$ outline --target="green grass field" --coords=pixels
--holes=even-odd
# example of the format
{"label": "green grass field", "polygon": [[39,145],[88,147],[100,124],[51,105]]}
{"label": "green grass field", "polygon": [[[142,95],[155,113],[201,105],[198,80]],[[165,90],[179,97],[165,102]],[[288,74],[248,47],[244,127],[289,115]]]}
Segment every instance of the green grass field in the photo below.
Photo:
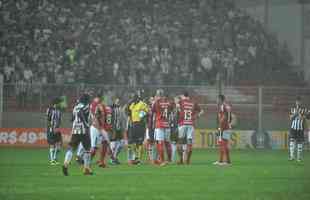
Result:
{"label": "green grass field", "polygon": [[[172,164],[164,167],[157,167],[148,165],[134,166],[126,166],[125,161],[125,154],[121,155],[123,165],[117,166],[111,166],[107,169],[94,168],[95,176],[83,176],[76,163],[71,164],[70,176],[64,177],[61,171],[61,166],[48,166],[47,161],[47,149],[24,149],[0,148],[0,200],[82,200],[113,199],[136,200],[165,200],[172,199],[183,200],[196,199],[225,199],[248,200],[253,199],[258,200],[269,199],[310,200],[310,152],[305,153],[304,163],[287,162],[287,152],[283,151],[248,150],[232,152],[233,165],[229,167],[212,166],[212,162],[216,160],[217,155],[215,150],[195,150],[193,154],[193,163],[189,166],[180,166]],[[60,161],[64,159],[62,153]]]}

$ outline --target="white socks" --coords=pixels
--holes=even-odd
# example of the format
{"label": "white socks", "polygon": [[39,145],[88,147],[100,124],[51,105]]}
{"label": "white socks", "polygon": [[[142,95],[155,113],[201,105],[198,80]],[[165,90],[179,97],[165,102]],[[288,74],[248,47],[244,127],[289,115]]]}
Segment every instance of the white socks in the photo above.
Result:
{"label": "white socks", "polygon": [[297,160],[301,160],[302,158],[303,144],[297,144]]}
{"label": "white socks", "polygon": [[71,148],[70,150],[67,150],[65,157],[65,159],[64,163],[69,164],[71,161],[73,154]]}
{"label": "white socks", "polygon": [[83,155],[84,164],[84,168],[90,168],[91,159],[91,155],[89,151],[85,151]]}
{"label": "white socks", "polygon": [[[290,160],[296,159],[295,158],[295,153],[296,145],[296,141],[292,139],[291,139],[289,143],[289,154]],[[302,159],[303,145],[302,143],[298,143],[297,146],[297,160],[300,161]]]}
{"label": "white socks", "polygon": [[175,162],[176,160],[176,153],[177,147],[175,142],[172,142],[171,145],[172,153],[171,158],[172,156],[172,162]]}
{"label": "white socks", "polygon": [[290,159],[295,159],[295,140],[291,139],[289,143],[289,153]]}
{"label": "white socks", "polygon": [[54,159],[55,155],[54,157],[55,148],[51,147],[50,146],[49,153],[49,157],[50,161],[56,160]]}
{"label": "white socks", "polygon": [[83,158],[84,150],[85,152],[83,145],[80,143],[77,150],[77,156]]}
{"label": "white socks", "polygon": [[131,161],[135,159],[135,157],[134,148],[132,144],[128,145],[128,161]]}

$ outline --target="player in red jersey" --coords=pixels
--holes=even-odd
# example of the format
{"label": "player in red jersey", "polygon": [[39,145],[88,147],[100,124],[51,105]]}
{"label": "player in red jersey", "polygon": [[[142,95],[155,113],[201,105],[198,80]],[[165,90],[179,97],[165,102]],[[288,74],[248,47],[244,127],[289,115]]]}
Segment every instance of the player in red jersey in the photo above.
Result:
{"label": "player in red jersey", "polygon": [[171,155],[172,153],[170,141],[170,135],[169,116],[170,114],[173,109],[173,105],[172,104],[168,99],[167,97],[163,96],[163,90],[157,90],[157,95],[156,93],[157,99],[153,105],[152,112],[156,114],[155,130],[154,135],[155,133],[155,139],[157,146],[157,151],[159,155],[159,160],[156,161],[157,164],[163,165],[168,164],[165,162],[164,155],[164,145],[166,148],[169,163],[171,160]]}
{"label": "player in red jersey", "polygon": [[93,100],[91,104],[90,103],[90,108],[91,124],[92,122],[90,129],[91,149],[91,156],[92,158],[95,156],[98,145],[99,144],[101,143],[101,134],[100,127],[103,122],[104,118],[103,113],[103,107],[100,102],[100,98],[98,94]]}
{"label": "player in red jersey", "polygon": [[[197,103],[194,102],[189,96],[188,92],[184,92],[177,106],[179,114],[178,115],[178,147],[177,147],[180,159],[178,163],[178,164],[182,164],[186,161],[186,164],[190,164],[190,161],[192,153],[192,148],[194,132],[194,124],[196,117],[199,117],[204,112]],[[186,145],[185,157],[185,161],[183,159],[183,146]]]}
{"label": "player in red jersey", "polygon": [[[108,153],[109,151],[111,154],[110,145],[110,141],[109,137],[111,136],[113,128],[112,121],[112,112],[113,112],[111,107],[107,106],[102,103],[104,115],[104,119],[101,127],[102,139],[102,149],[100,159],[99,166],[104,168],[105,167],[107,166],[106,161],[106,156]],[[114,159],[112,158],[111,158],[112,160]]]}
{"label": "player in red jersey", "polygon": [[230,165],[231,163],[229,151],[229,142],[231,134],[230,132],[232,119],[231,112],[231,105],[227,104],[224,95],[219,95],[218,98],[218,122],[219,138],[218,140],[220,157],[219,160],[214,163],[216,165]]}

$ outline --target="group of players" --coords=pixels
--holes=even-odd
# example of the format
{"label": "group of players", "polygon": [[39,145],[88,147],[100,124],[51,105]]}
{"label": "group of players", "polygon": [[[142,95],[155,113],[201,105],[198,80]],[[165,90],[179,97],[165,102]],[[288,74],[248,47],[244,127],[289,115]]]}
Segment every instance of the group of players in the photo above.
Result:
{"label": "group of players", "polygon": [[[120,100],[116,99],[112,105],[108,106],[97,96],[92,98],[90,94],[85,93],[79,99],[73,109],[72,116],[72,135],[65,156],[64,163],[62,169],[64,175],[67,176],[70,163],[73,157],[73,152],[77,149],[77,161],[83,165],[83,173],[86,175],[92,175],[91,162],[99,150],[100,156],[96,163],[100,167],[107,167],[107,160],[111,160],[111,164],[119,164],[118,155],[126,142],[128,165],[138,165],[142,163],[144,158],[143,153],[146,152],[147,162],[154,165],[164,166],[172,162],[177,162],[177,164],[190,164],[191,160],[195,120],[203,114],[203,110],[189,95],[186,91],[172,99],[160,88],[155,95],[147,99],[143,99],[141,93],[134,94],[129,102],[123,106],[120,105]],[[230,136],[229,131],[231,127],[231,106],[225,102],[225,95],[219,95],[219,109],[218,113],[219,129],[220,136],[219,141],[220,157],[218,161],[213,164],[219,165],[229,165],[230,161],[228,143]],[[50,145],[50,161],[52,165],[57,164],[57,153],[61,142],[58,129],[60,125],[61,115],[57,108],[57,100],[53,102],[47,113],[49,124],[47,138]]]}
{"label": "group of players", "polygon": [[[156,94],[148,99],[143,99],[140,91],[134,95],[128,103],[121,107],[119,99],[115,99],[112,105],[108,106],[97,96],[92,98],[90,94],[85,93],[79,99],[73,109],[72,116],[72,135],[66,152],[62,170],[64,175],[68,176],[68,168],[73,156],[73,151],[78,149],[76,157],[78,162],[83,165],[84,173],[86,176],[92,174],[91,165],[91,161],[95,156],[99,148],[100,155],[97,163],[99,167],[107,167],[108,156],[112,164],[119,164],[118,155],[123,147],[127,145],[127,157],[129,165],[137,165],[142,163],[144,149],[146,149],[147,161],[152,164],[160,166],[164,166],[171,162],[176,162],[179,164],[190,164],[191,160],[195,120],[205,112],[200,107],[189,95],[186,91],[182,94],[171,99],[165,94],[163,90],[159,89]],[[302,156],[306,119],[310,119],[310,111],[301,105],[300,97],[298,97],[295,104],[290,110],[289,115],[290,119],[289,144],[289,160],[294,160],[301,161]],[[218,95],[218,132],[219,160],[214,163],[216,165],[230,165],[229,143],[233,121],[231,111],[231,105],[226,102],[224,95]],[[47,111],[47,140],[50,146],[49,152],[50,164],[53,165],[59,164],[57,161],[57,155],[62,145],[62,139],[59,129],[61,122],[61,112],[57,105],[59,105],[60,99],[56,98],[52,102]],[[297,148],[297,158],[294,156]],[[177,153],[179,159],[176,161]]]}

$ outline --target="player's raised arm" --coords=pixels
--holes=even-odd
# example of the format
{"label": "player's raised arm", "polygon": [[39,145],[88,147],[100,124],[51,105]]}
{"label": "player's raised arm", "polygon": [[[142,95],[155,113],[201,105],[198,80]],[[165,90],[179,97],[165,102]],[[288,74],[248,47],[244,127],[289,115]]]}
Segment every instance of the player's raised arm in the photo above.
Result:
{"label": "player's raised arm", "polygon": [[195,111],[197,112],[197,116],[199,117],[204,113],[204,109],[203,109],[198,105],[200,104],[195,103]]}
{"label": "player's raised arm", "polygon": [[291,108],[289,114],[289,118],[290,120],[294,120],[298,115],[298,113],[297,113],[295,108]]}
{"label": "player's raised arm", "polygon": [[306,119],[310,120],[310,109],[307,109]]}

